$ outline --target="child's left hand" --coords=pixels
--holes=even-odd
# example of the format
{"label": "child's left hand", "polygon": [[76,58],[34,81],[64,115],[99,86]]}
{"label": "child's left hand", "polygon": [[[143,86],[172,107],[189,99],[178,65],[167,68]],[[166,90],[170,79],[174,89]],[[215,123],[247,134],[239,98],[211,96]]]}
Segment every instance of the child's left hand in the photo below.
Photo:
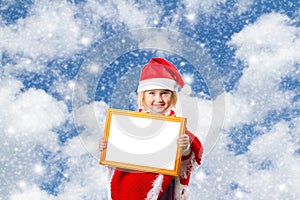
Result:
{"label": "child's left hand", "polygon": [[190,146],[190,140],[188,135],[186,134],[184,134],[180,136],[179,137],[177,140],[177,144],[181,147],[182,147],[183,150],[187,150]]}

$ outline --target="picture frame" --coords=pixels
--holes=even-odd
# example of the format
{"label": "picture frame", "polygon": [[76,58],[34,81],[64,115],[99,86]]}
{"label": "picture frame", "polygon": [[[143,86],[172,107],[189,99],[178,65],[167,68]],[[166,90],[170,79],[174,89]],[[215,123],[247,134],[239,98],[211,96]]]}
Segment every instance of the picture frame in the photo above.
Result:
{"label": "picture frame", "polygon": [[139,112],[114,109],[109,108],[106,114],[106,118],[104,130],[104,140],[107,141],[107,148],[101,152],[99,164],[106,166],[129,170],[155,173],[174,176],[178,176],[180,172],[180,168],[182,149],[177,144],[177,138],[185,133],[187,119],[182,117],[161,115]]}

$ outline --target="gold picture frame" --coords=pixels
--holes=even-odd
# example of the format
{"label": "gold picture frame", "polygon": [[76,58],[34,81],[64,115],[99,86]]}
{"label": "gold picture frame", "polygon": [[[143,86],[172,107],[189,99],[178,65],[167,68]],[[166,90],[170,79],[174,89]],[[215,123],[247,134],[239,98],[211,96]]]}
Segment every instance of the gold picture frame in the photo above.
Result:
{"label": "gold picture frame", "polygon": [[177,144],[177,140],[179,136],[185,133],[186,125],[186,118],[174,116],[168,116],[122,110],[108,108],[106,115],[106,120],[104,130],[104,140],[107,141],[107,148],[101,152],[99,164],[103,165],[129,170],[157,173],[174,176],[178,176],[180,172],[180,168],[182,149]]}

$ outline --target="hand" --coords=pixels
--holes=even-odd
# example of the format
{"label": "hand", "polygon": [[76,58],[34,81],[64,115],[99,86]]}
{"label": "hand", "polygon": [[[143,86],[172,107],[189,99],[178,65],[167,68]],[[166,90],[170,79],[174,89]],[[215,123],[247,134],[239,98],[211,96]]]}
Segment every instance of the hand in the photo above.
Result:
{"label": "hand", "polygon": [[105,138],[100,138],[99,141],[99,151],[102,151],[106,149],[107,147],[107,142],[103,139]]}
{"label": "hand", "polygon": [[188,150],[188,149],[190,146],[190,140],[188,135],[186,134],[184,134],[180,136],[179,137],[177,141],[177,144],[184,150]]}

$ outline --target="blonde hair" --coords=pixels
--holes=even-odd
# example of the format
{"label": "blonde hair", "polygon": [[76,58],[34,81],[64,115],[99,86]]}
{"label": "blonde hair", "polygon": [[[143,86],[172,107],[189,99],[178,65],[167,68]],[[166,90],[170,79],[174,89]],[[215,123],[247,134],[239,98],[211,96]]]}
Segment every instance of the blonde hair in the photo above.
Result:
{"label": "blonde hair", "polygon": [[[147,91],[140,91],[142,92],[138,92],[138,104],[139,108],[145,109],[146,108],[145,99],[145,92]],[[178,100],[177,93],[175,91],[171,91],[172,94],[171,99],[171,104],[169,108],[174,107],[175,107],[176,104]]]}

